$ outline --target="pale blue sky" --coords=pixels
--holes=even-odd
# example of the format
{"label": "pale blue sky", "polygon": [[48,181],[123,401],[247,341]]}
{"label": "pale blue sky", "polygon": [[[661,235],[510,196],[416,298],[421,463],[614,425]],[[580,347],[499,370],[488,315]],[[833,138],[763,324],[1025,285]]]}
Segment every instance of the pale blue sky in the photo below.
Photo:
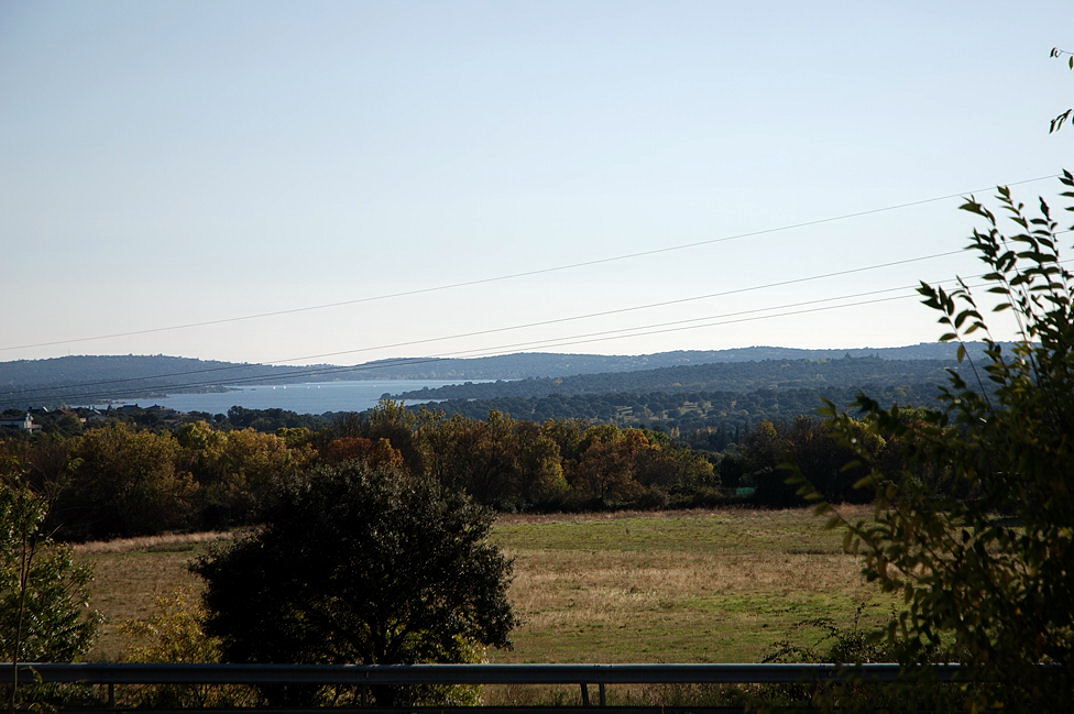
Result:
{"label": "pale blue sky", "polygon": [[[6,298],[2,347],[114,333],[353,299],[687,243],[1042,176],[1074,164],[1074,130],[1049,137],[1047,120],[1074,102],[1074,74],[1047,55],[1050,47],[1074,45],[1074,7],[1069,0],[1013,4],[994,2],[729,3],[715,2],[16,2],[0,1],[0,270]],[[151,353],[261,361],[388,344],[662,301],[957,249],[974,223],[947,202],[633,260],[412,297],[141,336],[0,351],[0,360],[78,354]],[[809,347],[894,345],[934,339],[938,333],[929,311],[909,301],[553,349],[617,354],[766,344]],[[791,303],[977,272],[961,256],[789,287],[529,330],[341,356],[330,361],[439,354]],[[1046,181],[1022,188],[1026,200],[1057,185]]]}

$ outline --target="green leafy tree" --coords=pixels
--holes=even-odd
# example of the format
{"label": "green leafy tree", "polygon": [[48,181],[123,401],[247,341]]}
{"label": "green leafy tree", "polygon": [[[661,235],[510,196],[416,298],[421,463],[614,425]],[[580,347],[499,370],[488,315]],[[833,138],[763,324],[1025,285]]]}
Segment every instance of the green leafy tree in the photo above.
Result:
{"label": "green leafy tree", "polygon": [[785,463],[793,463],[804,477],[827,501],[836,503],[853,502],[863,503],[872,501],[873,495],[869,489],[853,488],[865,473],[860,466],[845,467],[855,456],[855,451],[844,445],[848,433],[857,427],[857,433],[850,437],[860,450],[866,450],[874,459],[884,453],[885,441],[860,422],[847,422],[838,436],[829,424],[815,418],[800,416],[792,422],[778,425],[766,421],[747,439],[745,453],[751,465],[751,481],[756,488],[752,500],[761,505],[782,507],[807,505],[795,484],[787,482]]}
{"label": "green leafy tree", "polygon": [[[492,514],[460,494],[446,491],[430,479],[411,477],[395,469],[374,469],[361,461],[318,469],[291,482],[267,513],[263,530],[197,562],[192,568],[206,579],[206,633],[220,639],[223,660],[234,662],[370,663],[463,662],[473,657],[474,645],[506,647],[515,620],[506,596],[511,564],[487,539]],[[374,696],[380,704],[399,703],[407,696],[396,688],[374,688]],[[276,692],[276,702],[312,697],[309,691]]]}
{"label": "green leafy tree", "polygon": [[640,452],[636,479],[647,489],[648,503],[639,505],[661,505],[690,502],[683,500],[704,492],[713,493],[720,483],[711,462],[702,455],[690,449],[676,446],[668,436],[654,431],[643,431],[650,445],[648,449]]}
{"label": "green leafy tree", "polygon": [[544,426],[531,422],[520,421],[515,422],[514,433],[518,450],[517,454],[519,469],[519,490],[522,495],[522,506],[529,507],[556,502],[568,489],[558,444],[550,435],[546,434]]}
{"label": "green leafy tree", "polygon": [[508,415],[492,410],[485,420],[475,420],[457,415],[445,420],[442,415],[424,411],[418,433],[425,473],[448,488],[465,492],[482,504],[501,510],[522,510],[546,503],[562,494],[567,488],[558,447],[554,440],[545,435],[540,425],[513,419]]}
{"label": "green leafy tree", "polygon": [[179,462],[193,473],[199,487],[200,522],[204,527],[217,528],[250,523],[268,500],[280,482],[296,474],[315,458],[316,452],[308,443],[289,447],[284,437],[259,432],[249,428],[217,432],[203,421],[183,426],[177,438],[183,449]]}
{"label": "green leafy tree", "polygon": [[[964,661],[969,679],[996,685],[967,685],[968,707],[1022,707],[1074,700],[1074,276],[1060,257],[1060,234],[1066,233],[1043,198],[1036,210],[1029,210],[1002,187],[998,191],[999,215],[971,197],[962,207],[984,220],[985,227],[974,231],[969,248],[989,269],[984,279],[996,304],[986,307],[962,281],[954,291],[924,284],[918,289],[944,326],[943,341],[985,335],[985,358],[970,361],[962,348],[959,357],[973,364],[970,379],[953,370],[938,395],[939,409],[884,408],[875,400],[862,395],[856,402],[872,431],[898,439],[900,468],[893,469],[855,439],[859,429],[847,414],[831,412],[831,423],[869,470],[860,485],[876,490],[878,504],[873,519],[847,523],[836,514],[832,522],[846,527],[846,546],[864,557],[864,574],[885,590],[903,594],[905,610],[887,633],[917,659],[951,655]],[[987,309],[1011,315],[1020,338],[1009,352],[993,337],[986,320]],[[1061,196],[1074,211],[1074,175],[1063,171]]]}
{"label": "green leafy tree", "polygon": [[[101,618],[88,608],[88,584],[92,576],[88,568],[74,564],[69,547],[54,544],[42,529],[46,513],[45,501],[25,489],[7,484],[0,486],[0,651],[9,662],[32,661],[71,661],[91,647]],[[10,691],[12,707],[15,702],[15,688]]]}
{"label": "green leafy tree", "polygon": [[588,428],[582,443],[579,459],[569,468],[569,478],[572,489],[584,496],[591,505],[599,507],[615,506],[630,503],[646,490],[636,477],[640,455],[652,448],[647,435],[641,429],[620,429],[613,425],[601,425]]}
{"label": "green leafy tree", "polygon": [[416,474],[423,472],[421,454],[415,439],[415,435],[419,421],[419,415],[406,408],[405,403],[385,398],[381,400],[371,412],[360,434],[341,434],[363,436],[377,441],[382,438],[387,439],[392,447],[400,451],[410,472]]}
{"label": "green leafy tree", "polygon": [[180,447],[174,435],[135,430],[124,423],[88,431],[73,446],[70,476],[64,489],[58,494],[50,517],[63,537],[74,539],[105,538],[149,534],[189,527],[194,515],[193,500],[198,486],[190,474],[177,468]]}

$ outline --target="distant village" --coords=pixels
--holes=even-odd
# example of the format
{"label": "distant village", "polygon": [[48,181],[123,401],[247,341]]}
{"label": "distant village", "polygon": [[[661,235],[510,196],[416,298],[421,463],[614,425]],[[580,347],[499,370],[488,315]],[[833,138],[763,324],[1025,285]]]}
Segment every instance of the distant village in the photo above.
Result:
{"label": "distant village", "polygon": [[32,408],[25,410],[7,410],[0,414],[0,434],[22,433],[27,435],[43,431],[48,432],[59,430],[69,434],[80,432],[84,427],[101,426],[117,421],[144,422],[147,414],[156,417],[149,420],[154,423],[162,423],[179,418],[182,415],[174,410],[157,406],[145,408],[133,405],[126,405],[104,411],[86,407],[62,408]]}

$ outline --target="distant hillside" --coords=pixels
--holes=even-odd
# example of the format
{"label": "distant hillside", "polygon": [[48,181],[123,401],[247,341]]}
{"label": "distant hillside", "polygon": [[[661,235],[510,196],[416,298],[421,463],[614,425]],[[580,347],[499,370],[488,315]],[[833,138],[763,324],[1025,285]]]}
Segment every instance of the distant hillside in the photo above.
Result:
{"label": "distant hillside", "polygon": [[[769,360],[663,368],[625,373],[609,373],[450,386],[404,393],[396,397],[419,400],[436,400],[433,410],[483,419],[493,410],[516,418],[541,422],[550,419],[578,418],[593,422],[663,429],[698,448],[720,450],[737,441],[764,419],[779,421],[814,415],[826,399],[845,410],[863,392],[886,405],[929,406],[935,403],[938,385],[945,381],[947,369],[964,369],[956,360],[891,360],[869,357],[810,360]],[[966,370],[962,376],[975,384]]]}
{"label": "distant hillside", "polygon": [[670,393],[724,391],[740,393],[765,389],[884,386],[937,383],[943,381],[946,368],[958,365],[955,360],[890,360],[872,357],[828,359],[776,359],[757,361],[670,367],[629,372],[613,372],[557,378],[530,379],[474,384],[470,383],[404,392],[397,396],[405,399],[424,400],[519,398],[614,393]]}
{"label": "distant hillside", "polygon": [[[768,346],[702,351],[675,351],[642,355],[602,355],[546,353],[523,353],[470,359],[414,360],[413,364],[400,364],[398,359],[366,363],[358,366],[381,379],[494,379],[512,380],[545,377],[563,377],[585,374],[637,371],[667,367],[769,360],[834,359],[845,357],[876,357],[887,360],[955,360],[957,345],[949,343],[922,343],[917,345],[888,348],[861,348],[816,350]],[[972,355],[983,350],[983,343],[967,343],[967,349]]]}
{"label": "distant hillside", "polygon": [[97,399],[156,396],[172,392],[223,391],[225,387],[209,384],[225,379],[245,379],[261,376],[271,383],[287,379],[297,368],[203,360],[159,355],[151,356],[128,355],[124,356],[73,356],[40,360],[24,360],[0,363],[0,408],[20,408]]}
{"label": "distant hillside", "polygon": [[[224,391],[228,383],[257,384],[373,379],[501,380],[529,380],[539,378],[564,378],[577,375],[634,372],[673,367],[750,362],[765,360],[838,359],[845,357],[871,357],[883,360],[953,360],[955,347],[951,344],[925,343],[908,347],[811,350],[777,347],[756,347],[709,351],[679,351],[642,355],[611,355],[524,353],[469,359],[404,358],[371,362],[353,366],[278,366],[224,362],[165,356],[73,356],[40,360],[24,360],[0,363],[0,409],[153,396],[184,392]],[[980,350],[981,345],[970,345],[971,353]]]}

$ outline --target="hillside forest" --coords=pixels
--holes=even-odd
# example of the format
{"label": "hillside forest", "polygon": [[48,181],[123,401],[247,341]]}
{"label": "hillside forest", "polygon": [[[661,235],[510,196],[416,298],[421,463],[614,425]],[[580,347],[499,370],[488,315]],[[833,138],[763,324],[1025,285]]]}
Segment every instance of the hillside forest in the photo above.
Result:
{"label": "hillside forest", "polygon": [[[465,359],[400,358],[346,366],[328,364],[297,366],[237,363],[155,355],[71,356],[47,359],[0,362],[0,409],[91,404],[157,397],[170,394],[232,391],[236,385],[271,385],[359,380],[493,380],[497,383],[476,391],[469,385],[423,397],[428,399],[539,396],[555,393],[572,395],[609,391],[721,391],[745,391],[778,384],[785,386],[818,386],[844,383],[847,378],[882,383],[898,380],[916,382],[935,376],[936,364],[956,365],[955,350],[941,342],[891,348],[824,350],[760,347],[707,351],[679,351],[642,355],[612,355],[524,353]],[[970,354],[980,354],[981,343],[969,342],[966,347]]]}

